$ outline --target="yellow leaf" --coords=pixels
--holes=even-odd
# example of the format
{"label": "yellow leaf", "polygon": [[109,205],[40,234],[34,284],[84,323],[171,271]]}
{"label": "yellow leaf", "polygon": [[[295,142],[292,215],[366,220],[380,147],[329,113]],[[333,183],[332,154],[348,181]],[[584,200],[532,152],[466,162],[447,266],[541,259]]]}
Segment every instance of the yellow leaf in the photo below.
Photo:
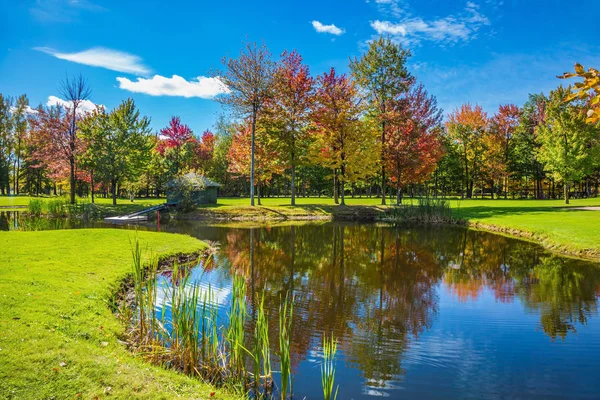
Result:
{"label": "yellow leaf", "polygon": [[575,69],[576,73],[580,75],[585,73],[585,71],[582,65],[578,63],[575,64]]}

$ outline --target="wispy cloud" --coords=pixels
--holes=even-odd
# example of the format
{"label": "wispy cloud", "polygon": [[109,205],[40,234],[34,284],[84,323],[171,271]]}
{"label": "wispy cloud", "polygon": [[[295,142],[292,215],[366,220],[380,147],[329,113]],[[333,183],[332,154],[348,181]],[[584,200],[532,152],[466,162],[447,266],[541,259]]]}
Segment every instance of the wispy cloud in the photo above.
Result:
{"label": "wispy cloud", "polygon": [[314,19],[311,23],[316,32],[322,33],[326,33],[338,36],[343,34],[346,31],[344,29],[340,28],[333,24],[327,25],[315,20]]}
{"label": "wispy cloud", "polygon": [[84,11],[91,12],[99,12],[106,11],[106,8],[89,0],[36,0],[34,5],[29,10],[32,17],[41,22],[57,22],[66,23],[71,22],[78,17],[80,13]]}
{"label": "wispy cloud", "polygon": [[399,19],[399,21],[392,22],[387,20],[376,20],[371,22],[371,27],[380,35],[390,35],[396,40],[408,45],[413,44],[417,44],[424,40],[429,41],[433,41],[445,45],[452,45],[462,42],[467,42],[476,37],[478,32],[482,26],[490,25],[489,19],[481,13],[477,4],[469,1],[461,12],[447,17],[430,20],[425,20],[420,17],[412,17],[407,14]]}
{"label": "wispy cloud", "polygon": [[138,75],[146,75],[150,73],[150,69],[143,64],[141,58],[135,55],[115,50],[98,47],[78,52],[70,53],[65,53],[46,47],[37,47],[33,49],[52,55],[57,58],[81,64],[92,66],[105,68],[110,70]]}
{"label": "wispy cloud", "polygon": [[218,95],[228,92],[228,90],[218,77],[209,77],[199,76],[189,81],[178,75],[173,75],[171,78],[158,75],[148,79],[138,78],[135,82],[123,77],[117,77],[120,88],[131,92],[142,93],[154,96],[174,96],[190,98],[195,97],[207,99],[213,98]]}
{"label": "wispy cloud", "polygon": [[[98,105],[89,100],[85,100],[80,103],[78,110],[78,114],[84,114],[90,112],[94,110],[98,107],[103,107],[103,105]],[[49,96],[46,105],[50,107],[51,106],[60,106],[66,108],[71,107],[71,103],[58,97],[54,96]]]}
{"label": "wispy cloud", "polygon": [[576,82],[564,81],[555,77],[563,72],[571,69],[574,58],[587,65],[596,65],[600,63],[600,47],[577,47],[555,44],[553,48],[540,50],[534,53],[518,53],[494,54],[488,61],[467,63],[451,66],[428,63],[419,70],[419,76],[429,91],[437,96],[440,106],[447,112],[451,112],[465,102],[478,103],[489,113],[495,112],[500,104],[514,103],[520,106],[527,101],[529,93],[547,93],[562,84],[567,85]]}

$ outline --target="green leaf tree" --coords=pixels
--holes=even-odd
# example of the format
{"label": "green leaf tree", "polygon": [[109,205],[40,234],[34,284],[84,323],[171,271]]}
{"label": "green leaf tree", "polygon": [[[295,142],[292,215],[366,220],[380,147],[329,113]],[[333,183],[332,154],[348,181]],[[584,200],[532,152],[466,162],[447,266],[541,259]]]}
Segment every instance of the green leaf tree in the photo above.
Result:
{"label": "green leaf tree", "polygon": [[367,51],[360,57],[350,61],[350,68],[354,77],[358,84],[362,88],[370,103],[371,109],[379,125],[380,141],[380,155],[382,204],[386,205],[386,182],[385,157],[386,136],[393,113],[392,103],[400,94],[409,90],[413,79],[406,66],[406,62],[411,55],[410,51],[393,42],[390,38],[382,36],[372,41]]}
{"label": "green leaf tree", "polygon": [[117,201],[117,186],[127,180],[132,181],[140,176],[150,159],[152,144],[150,137],[151,131],[149,127],[150,121],[147,117],[141,117],[132,99],[128,99],[108,114],[103,110],[98,111],[85,117],[80,126],[80,134],[87,146],[84,153],[86,158],[91,159],[97,175],[106,182],[110,183],[113,206]]}
{"label": "green leaf tree", "polygon": [[598,127],[586,123],[586,110],[585,103],[577,99],[569,101],[571,88],[559,87],[550,93],[546,109],[546,116],[545,123],[539,126],[537,138],[540,146],[539,151],[539,157],[545,168],[557,181],[562,182],[565,203],[569,205],[569,189],[571,184],[579,180],[592,171],[594,164],[594,159],[599,155],[598,150],[600,135]]}

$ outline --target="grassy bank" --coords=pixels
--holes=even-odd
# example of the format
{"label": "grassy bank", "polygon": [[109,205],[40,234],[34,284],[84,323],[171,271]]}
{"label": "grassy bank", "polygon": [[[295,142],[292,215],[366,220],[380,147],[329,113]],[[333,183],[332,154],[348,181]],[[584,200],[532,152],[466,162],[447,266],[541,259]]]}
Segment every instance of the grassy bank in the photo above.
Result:
{"label": "grassy bank", "polygon": [[[449,199],[453,217],[464,221],[473,227],[521,237],[535,241],[554,251],[588,259],[600,260],[600,211],[579,209],[583,207],[600,207],[600,198],[573,199],[567,207],[562,200],[471,200]],[[188,219],[229,220],[237,221],[250,220],[301,220],[324,219],[368,219],[382,216],[389,208],[380,205],[381,200],[377,198],[346,198],[347,206],[336,206],[331,198],[299,198],[295,207],[289,206],[290,198],[262,198],[262,206],[250,207],[248,198],[225,198],[219,200],[218,204],[203,206],[196,211],[179,217]],[[404,204],[416,204],[410,199],[405,199]]]}
{"label": "grassy bank", "polygon": [[[0,398],[40,399],[45,398],[101,398],[109,395],[119,398],[228,398],[219,393],[212,397],[213,389],[197,380],[150,365],[131,355],[118,340],[124,328],[111,313],[105,301],[111,286],[131,270],[130,231],[97,229],[32,232],[0,232],[0,257],[4,260],[0,273]],[[142,244],[162,255],[196,251],[204,245],[191,237],[171,234],[140,232],[139,237]]]}

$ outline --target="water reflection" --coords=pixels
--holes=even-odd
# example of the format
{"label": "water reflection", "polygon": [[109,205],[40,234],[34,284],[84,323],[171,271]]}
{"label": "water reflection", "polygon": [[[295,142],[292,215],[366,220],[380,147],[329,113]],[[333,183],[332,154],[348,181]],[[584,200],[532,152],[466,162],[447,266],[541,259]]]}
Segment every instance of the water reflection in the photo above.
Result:
{"label": "water reflection", "polygon": [[[528,322],[531,315],[538,321],[527,331],[535,335],[539,329],[546,335],[537,338],[538,343],[563,342],[596,317],[600,290],[600,269],[594,264],[552,256],[536,245],[486,233],[450,228],[397,229],[386,226],[334,224],[247,229],[237,228],[200,227],[194,224],[179,223],[176,229],[221,244],[213,265],[222,272],[243,274],[248,284],[248,302],[253,305],[263,288],[267,288],[265,300],[271,327],[277,327],[279,301],[289,289],[295,292],[295,310],[293,328],[292,362],[297,381],[297,395],[313,397],[319,395],[317,362],[322,335],[333,333],[339,340],[344,364],[341,394],[392,395],[410,383],[405,359],[411,367],[416,359],[434,365],[450,356],[444,346],[417,354],[421,336],[429,332],[434,324],[440,324],[440,307],[452,304],[465,314],[465,329],[476,331],[485,328],[485,322],[467,318],[474,304],[492,314],[502,311],[502,307],[516,306],[500,322],[507,331]],[[457,352],[449,362],[456,362],[467,355]],[[277,332],[272,328],[271,343],[276,343]]]}

